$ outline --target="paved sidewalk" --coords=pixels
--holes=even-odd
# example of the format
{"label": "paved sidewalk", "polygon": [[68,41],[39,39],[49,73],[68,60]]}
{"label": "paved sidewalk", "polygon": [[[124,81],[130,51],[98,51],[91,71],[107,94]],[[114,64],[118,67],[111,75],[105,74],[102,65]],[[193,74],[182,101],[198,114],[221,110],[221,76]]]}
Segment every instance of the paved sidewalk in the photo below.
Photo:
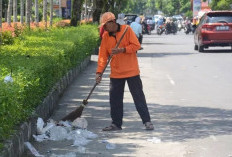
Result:
{"label": "paved sidewalk", "polygon": [[[145,95],[147,99],[148,105],[155,128],[155,131],[146,131],[136,110],[131,96],[127,86],[124,97],[124,122],[122,127],[122,131],[112,132],[101,132],[102,128],[109,125],[111,121],[110,116],[110,111],[108,98],[109,90],[109,69],[106,70],[101,84],[97,86],[90,99],[88,105],[84,110],[82,117],[86,118],[88,122],[88,130],[98,135],[99,137],[90,142],[86,147],[86,154],[79,154],[76,147],[72,147],[73,141],[48,141],[40,143],[36,142],[31,143],[40,153],[49,157],[53,153],[59,155],[65,154],[76,151],[78,156],[95,157],[113,157],[117,156],[134,157],[232,157],[232,142],[231,144],[232,135],[229,135],[232,128],[230,118],[232,114],[231,110],[227,110],[179,105],[174,105],[167,100],[161,104],[157,104],[162,102],[157,95],[157,86],[159,86],[160,76],[159,69],[154,69],[156,62],[154,62],[153,54],[149,54],[146,50],[153,51],[154,47],[145,45],[143,50],[137,54],[151,57],[139,57],[139,62],[141,70],[141,78],[143,82]],[[95,82],[95,72],[97,64],[97,56],[93,55],[90,63],[86,70],[80,73],[78,77],[68,88],[59,102],[59,107],[51,118],[55,120],[60,119],[80,105],[83,99],[85,99]],[[100,141],[105,140],[116,145],[116,149],[106,149],[106,144]],[[211,118],[207,123],[201,119],[206,119]],[[228,114],[227,120],[223,115]],[[163,88],[161,92],[166,91]],[[145,41],[149,39],[144,38]],[[162,61],[166,59],[165,56]]]}

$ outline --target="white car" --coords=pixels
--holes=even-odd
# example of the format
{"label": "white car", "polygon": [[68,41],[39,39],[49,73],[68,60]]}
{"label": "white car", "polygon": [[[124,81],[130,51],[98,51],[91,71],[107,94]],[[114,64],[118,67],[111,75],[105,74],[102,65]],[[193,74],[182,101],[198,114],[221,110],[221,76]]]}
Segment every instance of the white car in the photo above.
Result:
{"label": "white car", "polygon": [[156,24],[157,22],[158,21],[161,16],[162,18],[162,15],[154,15],[154,20]]}

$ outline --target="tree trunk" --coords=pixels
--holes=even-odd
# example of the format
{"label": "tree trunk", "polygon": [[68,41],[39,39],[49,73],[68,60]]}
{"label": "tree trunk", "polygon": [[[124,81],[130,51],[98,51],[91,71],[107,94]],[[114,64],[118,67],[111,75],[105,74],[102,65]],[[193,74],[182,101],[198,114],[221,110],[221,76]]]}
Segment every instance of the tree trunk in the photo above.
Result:
{"label": "tree trunk", "polygon": [[8,4],[7,17],[7,22],[10,27],[11,25],[11,20],[12,10],[13,0],[9,0]]}
{"label": "tree trunk", "polygon": [[[2,0],[0,0],[0,32],[2,32],[2,10],[3,12],[2,7]],[[1,41],[1,37],[0,39]]]}
{"label": "tree trunk", "polygon": [[77,23],[80,21],[82,8],[83,2],[85,0],[73,0],[72,11],[72,16],[70,24],[72,26],[77,26]]}
{"label": "tree trunk", "polygon": [[23,18],[24,16],[24,0],[21,0],[20,9],[20,22],[22,26],[24,22]]}
{"label": "tree trunk", "polygon": [[5,7],[5,14],[4,19],[5,17],[5,22],[7,22],[7,9],[9,8]]}
{"label": "tree trunk", "polygon": [[47,0],[43,0],[43,21],[45,24],[45,29],[47,29]]}
{"label": "tree trunk", "polygon": [[102,13],[107,12],[109,11],[110,7],[108,0],[103,0],[103,6]]}
{"label": "tree trunk", "polygon": [[32,15],[32,0],[29,0],[29,13],[30,23],[33,22]]}
{"label": "tree trunk", "polygon": [[35,20],[36,26],[39,26],[39,7],[38,0],[35,0]]}
{"label": "tree trunk", "polygon": [[2,34],[2,10],[3,12],[2,7],[2,0],[0,0],[0,44],[1,46]]}
{"label": "tree trunk", "polygon": [[59,17],[62,18],[62,7],[61,9],[62,5],[62,1],[60,0],[59,0]]}
{"label": "tree trunk", "polygon": [[50,27],[52,27],[53,21],[53,0],[50,0]]}
{"label": "tree trunk", "polygon": [[31,20],[30,22],[31,12],[31,0],[26,0],[26,24],[30,30],[30,24]]}
{"label": "tree trunk", "polygon": [[17,22],[17,0],[13,0],[13,21],[14,23]]}
{"label": "tree trunk", "polygon": [[102,12],[104,3],[104,0],[94,0],[95,5],[94,3],[93,19],[93,22],[95,22],[99,23],[100,19],[100,16]]}
{"label": "tree trunk", "polygon": [[2,0],[0,0],[0,48],[1,50],[2,40]]}

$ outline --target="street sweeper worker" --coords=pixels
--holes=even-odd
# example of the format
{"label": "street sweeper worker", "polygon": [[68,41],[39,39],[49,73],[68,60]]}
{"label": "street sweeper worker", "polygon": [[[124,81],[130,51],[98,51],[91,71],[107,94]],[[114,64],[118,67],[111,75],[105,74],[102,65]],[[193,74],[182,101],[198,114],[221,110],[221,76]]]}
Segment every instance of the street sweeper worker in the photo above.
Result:
{"label": "street sweeper worker", "polygon": [[[135,104],[137,110],[141,118],[144,125],[147,130],[153,130],[154,128],[151,122],[150,116],[146,102],[142,87],[142,83],[140,78],[140,74],[137,57],[136,51],[140,49],[140,44],[134,32],[129,26],[116,23],[115,16],[112,12],[105,12],[101,17],[100,22],[106,32],[103,36],[102,39],[99,52],[98,64],[96,72],[96,82],[100,84],[101,78],[101,74],[107,62],[108,57],[113,53],[112,59],[110,63],[111,70],[110,77],[110,105],[112,122],[110,126],[103,128],[103,131],[111,131],[120,130],[123,122],[123,101],[125,82],[127,82]],[[118,47],[119,48],[115,48],[116,45],[126,28],[129,27],[124,37]]]}

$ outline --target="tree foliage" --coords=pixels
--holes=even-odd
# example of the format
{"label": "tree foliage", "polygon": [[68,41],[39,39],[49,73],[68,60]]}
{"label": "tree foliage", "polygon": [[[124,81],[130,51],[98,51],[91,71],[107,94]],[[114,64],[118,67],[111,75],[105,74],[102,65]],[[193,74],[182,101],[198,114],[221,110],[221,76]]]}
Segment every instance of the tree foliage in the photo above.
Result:
{"label": "tree foliage", "polygon": [[213,11],[214,10],[232,10],[232,5],[231,7],[232,3],[232,0],[212,0],[211,5],[210,5]]}

